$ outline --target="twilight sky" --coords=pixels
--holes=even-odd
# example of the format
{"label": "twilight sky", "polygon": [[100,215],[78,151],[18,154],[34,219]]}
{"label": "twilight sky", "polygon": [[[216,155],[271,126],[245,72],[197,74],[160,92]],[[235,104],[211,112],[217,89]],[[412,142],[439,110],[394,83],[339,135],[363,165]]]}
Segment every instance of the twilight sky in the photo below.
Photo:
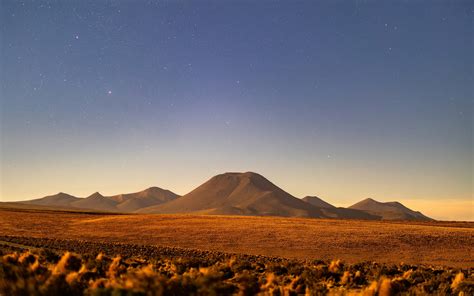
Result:
{"label": "twilight sky", "polygon": [[105,195],[137,191],[153,185],[165,188],[184,195],[215,174],[231,171],[256,171],[295,196],[316,195],[336,205],[349,205],[367,197],[383,201],[398,200],[435,218],[474,220],[473,185],[473,31],[474,5],[472,1],[416,1],[411,2],[348,1],[27,1],[5,0],[0,2],[1,162],[1,201],[31,199],[63,191],[78,196],[86,196],[98,190]]}

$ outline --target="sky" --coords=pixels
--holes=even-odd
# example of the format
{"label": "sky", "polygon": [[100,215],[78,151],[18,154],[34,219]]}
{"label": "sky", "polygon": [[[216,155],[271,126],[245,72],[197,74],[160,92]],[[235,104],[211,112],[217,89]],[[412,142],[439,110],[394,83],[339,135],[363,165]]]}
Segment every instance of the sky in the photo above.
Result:
{"label": "sky", "polygon": [[295,196],[316,195],[336,205],[349,205],[368,197],[381,201],[397,200],[438,219],[474,220],[473,177],[473,33],[474,3],[470,1],[80,1],[24,1],[2,0],[0,4],[0,125],[0,200],[5,201],[25,200],[62,192],[85,197],[96,191],[106,195],[138,191],[155,185],[183,195],[216,174],[233,171],[255,171]]}

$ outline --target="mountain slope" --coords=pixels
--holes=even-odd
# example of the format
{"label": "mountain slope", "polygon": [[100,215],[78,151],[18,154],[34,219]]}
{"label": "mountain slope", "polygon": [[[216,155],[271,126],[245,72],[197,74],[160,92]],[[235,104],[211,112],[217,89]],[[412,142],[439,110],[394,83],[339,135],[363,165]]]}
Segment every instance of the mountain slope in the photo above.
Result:
{"label": "mountain slope", "polygon": [[105,211],[116,211],[116,206],[118,202],[108,197],[106,197],[97,192],[96,192],[91,195],[90,196],[71,203],[71,206],[78,208],[91,209]]}
{"label": "mountain slope", "polygon": [[167,190],[156,187],[151,187],[140,192],[125,194],[121,194],[113,196],[104,196],[97,192],[85,198],[74,197],[74,196],[64,193],[59,193],[55,195],[48,196],[38,199],[20,202],[23,204],[44,206],[78,210],[81,209],[118,212],[132,212],[145,207],[162,204],[175,199],[180,196],[168,190]]}
{"label": "mountain slope", "polygon": [[375,215],[380,216],[384,220],[410,220],[429,221],[434,220],[430,218],[417,211],[414,211],[406,207],[398,202],[379,202],[370,198],[368,198],[349,207],[349,209],[359,210]]}
{"label": "mountain slope", "polygon": [[33,200],[21,202],[21,203],[28,204],[45,206],[54,207],[70,207],[73,202],[80,200],[80,198],[61,192],[60,193]]}
{"label": "mountain slope", "polygon": [[336,207],[315,196],[308,196],[302,199],[298,199],[281,189],[259,174],[249,172],[245,173],[227,173],[215,176],[189,193],[181,197],[173,192],[155,186],[139,192],[109,196],[104,196],[97,192],[86,198],[79,198],[65,193],[61,193],[29,201],[19,202],[23,205],[31,205],[65,209],[135,213],[186,213],[232,215],[277,216],[349,219],[388,220],[415,220],[426,221],[433,220],[418,212],[414,211],[397,202],[391,202],[381,203],[369,198],[347,208]]}
{"label": "mountain slope", "polygon": [[336,208],[336,207],[328,203],[316,196],[307,196],[302,199],[302,200],[311,204],[314,206],[321,208]]}
{"label": "mountain slope", "polygon": [[352,219],[373,220],[381,220],[381,217],[377,215],[360,210],[354,209],[350,209],[341,207],[335,208],[337,207],[333,208],[324,208],[323,207],[322,212],[325,216],[329,218],[348,219]]}
{"label": "mountain slope", "polygon": [[141,192],[126,194],[122,194],[115,196],[110,197],[110,198],[119,202],[121,202],[116,206],[118,210],[126,212],[132,212],[142,208],[165,203],[175,199],[180,196],[168,190],[163,189],[156,187],[151,187]]}
{"label": "mountain slope", "polygon": [[355,209],[349,209],[341,207],[336,207],[328,203],[316,196],[305,196],[302,200],[316,207],[320,208],[324,216],[329,218],[350,219],[378,220],[382,219],[380,216],[374,215],[367,212]]}
{"label": "mountain slope", "polygon": [[273,216],[316,217],[324,217],[320,209],[312,206],[305,202],[287,193],[260,175],[252,172],[245,173],[227,173],[215,176],[191,192],[177,199],[161,205],[146,208],[136,211],[140,213],[192,213],[215,214],[225,214]]}

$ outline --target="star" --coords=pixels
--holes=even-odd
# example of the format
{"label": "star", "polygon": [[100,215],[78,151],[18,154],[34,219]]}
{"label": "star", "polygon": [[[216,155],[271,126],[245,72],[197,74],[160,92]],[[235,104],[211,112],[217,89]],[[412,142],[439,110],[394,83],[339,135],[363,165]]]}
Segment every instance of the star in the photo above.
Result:
{"label": "star", "polygon": [[111,89],[110,91],[109,89],[107,93],[109,94],[107,95],[109,95],[113,94],[112,93]]}
{"label": "star", "polygon": [[76,40],[79,39],[79,35],[75,35],[75,38]]}

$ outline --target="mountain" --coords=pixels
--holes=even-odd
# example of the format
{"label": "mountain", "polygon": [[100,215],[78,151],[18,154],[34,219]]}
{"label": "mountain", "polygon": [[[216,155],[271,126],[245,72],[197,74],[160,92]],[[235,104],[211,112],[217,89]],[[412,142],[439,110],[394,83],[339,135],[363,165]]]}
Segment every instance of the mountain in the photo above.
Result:
{"label": "mountain", "polygon": [[430,218],[417,211],[414,211],[406,207],[398,202],[379,202],[371,198],[367,198],[349,207],[349,209],[360,210],[374,215],[379,216],[384,220],[408,220],[429,221],[434,220]]}
{"label": "mountain", "polygon": [[156,187],[151,187],[147,189],[136,193],[121,194],[113,196],[104,196],[97,192],[85,198],[74,197],[74,196],[68,194],[62,193],[28,201],[20,202],[23,204],[53,207],[65,209],[82,209],[117,212],[132,212],[142,208],[161,204],[175,199],[180,196],[168,190],[167,190]]}
{"label": "mountain", "polygon": [[73,202],[80,200],[80,198],[75,197],[71,195],[61,192],[60,193],[29,201],[22,202],[22,203],[29,204],[54,207],[70,207]]}
{"label": "mountain", "polygon": [[321,210],[324,215],[328,218],[347,219],[372,220],[381,220],[381,217],[377,215],[366,212],[361,210],[351,209],[340,207],[334,208],[322,208]]}
{"label": "mountain", "polygon": [[350,219],[378,220],[382,219],[380,216],[374,215],[367,212],[355,209],[349,209],[341,207],[336,207],[330,204],[316,196],[305,196],[302,200],[316,207],[320,208],[324,216],[329,218]]}
{"label": "mountain", "polygon": [[321,210],[291,195],[278,187],[262,176],[252,172],[244,173],[226,173],[213,177],[209,180],[189,193],[177,199],[160,205],[144,208],[136,211],[140,213],[194,213],[207,214],[240,215],[277,216],[308,217],[324,217]]}
{"label": "mountain", "polygon": [[302,200],[311,204],[314,206],[321,208],[336,208],[336,207],[328,203],[316,196],[307,196],[302,199]]}
{"label": "mountain", "polygon": [[316,196],[307,196],[302,199],[297,198],[286,192],[259,174],[251,172],[244,173],[226,173],[215,176],[186,195],[180,196],[170,191],[156,187],[152,187],[139,192],[108,196],[104,196],[97,192],[85,198],[80,198],[61,192],[55,195],[47,196],[42,198],[17,203],[22,206],[35,206],[61,209],[82,210],[134,213],[183,213],[206,214],[303,217],[347,219],[390,220],[415,220],[426,221],[433,220],[420,213],[407,208],[398,202],[390,202],[382,203],[369,198],[358,203],[348,208],[336,207],[330,204]]}
{"label": "mountain", "polygon": [[156,187],[151,187],[141,192],[126,194],[122,194],[115,196],[110,197],[110,198],[119,202],[121,202],[116,206],[118,210],[126,212],[132,212],[142,208],[165,203],[175,199],[180,196],[168,190],[163,189]]}
{"label": "mountain", "polygon": [[119,203],[109,197],[106,197],[102,195],[98,192],[96,192],[91,195],[85,198],[79,199],[79,200],[72,203],[71,206],[78,208],[91,209],[103,211],[114,211],[117,209],[116,206]]}

